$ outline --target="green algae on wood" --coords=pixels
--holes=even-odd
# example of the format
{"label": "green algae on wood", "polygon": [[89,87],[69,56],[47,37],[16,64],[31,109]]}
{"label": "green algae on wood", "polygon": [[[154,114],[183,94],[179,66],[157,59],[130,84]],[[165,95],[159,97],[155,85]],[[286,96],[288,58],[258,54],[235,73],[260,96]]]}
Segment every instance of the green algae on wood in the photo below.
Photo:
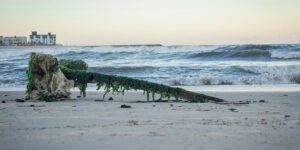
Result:
{"label": "green algae on wood", "polygon": [[[27,94],[31,94],[33,90],[35,90],[36,89],[34,81],[35,78],[38,78],[33,75],[36,74],[44,74],[40,68],[41,68],[39,63],[38,63],[40,59],[44,59],[43,62],[44,60],[46,65],[47,63],[48,67],[49,73],[52,73],[57,71],[58,70],[58,66],[57,62],[56,58],[51,57],[47,57],[47,55],[43,55],[46,56],[41,58],[40,55],[35,54],[37,53],[32,53],[30,57],[29,63],[28,64],[28,68],[26,70],[27,80],[28,78],[27,88],[26,92]],[[56,61],[53,61],[54,58]]]}
{"label": "green algae on wood", "polygon": [[[103,99],[108,92],[116,93],[120,93],[124,94],[127,90],[143,90],[147,97],[148,102],[151,96],[154,101],[155,99],[155,94],[159,94],[162,98],[166,98],[175,97],[177,101],[179,98],[184,99],[190,102],[221,102],[225,100],[214,97],[209,96],[194,92],[184,90],[184,89],[176,87],[172,87],[161,84],[154,83],[142,80],[119,76],[102,74],[101,73],[87,72],[88,66],[84,61],[80,60],[64,60],[57,61],[57,59],[51,55],[44,54],[40,54],[32,53],[27,72],[28,81],[27,88],[27,93],[31,94],[34,90],[39,99],[50,101],[56,98],[67,98],[70,94],[68,90],[71,86],[71,80],[75,81],[75,85],[80,89],[81,96],[86,97],[86,88],[88,83],[96,83],[97,89],[104,88],[105,92],[103,93]],[[59,88],[64,91],[62,96],[59,91],[54,89]],[[41,80],[43,82],[42,87],[39,86]],[[61,85],[58,88],[57,84]],[[63,82],[60,84],[58,83]]]}
{"label": "green algae on wood", "polygon": [[142,80],[119,76],[102,74],[100,73],[89,72],[82,70],[71,69],[62,65],[61,64],[60,69],[69,80],[73,80],[79,84],[96,83],[98,91],[102,86],[105,91],[103,97],[109,92],[120,93],[124,94],[125,91],[132,90],[143,90],[147,96],[147,100],[149,100],[151,94],[154,101],[154,97],[155,93],[160,94],[162,98],[166,98],[170,99],[170,97],[174,97],[177,99],[182,98],[190,102],[207,102],[211,101],[216,102],[221,102],[225,100],[217,98],[194,92],[184,90],[184,89],[176,87],[172,87],[161,84],[154,83]]}
{"label": "green algae on wood", "polygon": [[70,93],[71,95],[70,89],[74,86],[73,81],[68,80],[64,75],[59,68],[58,62],[56,58],[53,56],[48,54],[36,53],[31,53],[28,68],[26,69],[27,79],[26,100],[32,99],[36,99],[37,100],[41,98],[39,97],[45,97],[40,94],[41,92],[48,96],[59,99],[66,99],[70,98]]}
{"label": "green algae on wood", "polygon": [[[74,60],[66,59],[63,59],[59,60],[59,65],[62,67],[68,68],[74,70],[80,70],[84,72],[86,72],[88,68],[88,64],[82,60]],[[80,92],[80,95],[84,97],[86,97],[86,93],[87,83],[89,82],[85,81],[81,81],[79,77],[75,79],[74,80],[75,84],[74,86],[79,88]]]}

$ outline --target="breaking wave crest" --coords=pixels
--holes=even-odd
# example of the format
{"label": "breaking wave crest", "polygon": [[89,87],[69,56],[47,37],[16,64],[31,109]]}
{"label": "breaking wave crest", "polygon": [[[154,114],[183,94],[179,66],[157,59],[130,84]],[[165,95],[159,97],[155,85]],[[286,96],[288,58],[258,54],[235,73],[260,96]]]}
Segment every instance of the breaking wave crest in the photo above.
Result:
{"label": "breaking wave crest", "polygon": [[270,60],[271,58],[271,54],[269,51],[265,50],[244,50],[240,51],[218,51],[204,52],[193,54],[192,53],[191,58],[195,58],[210,59],[214,59],[212,60],[219,59],[231,59],[248,60]]}

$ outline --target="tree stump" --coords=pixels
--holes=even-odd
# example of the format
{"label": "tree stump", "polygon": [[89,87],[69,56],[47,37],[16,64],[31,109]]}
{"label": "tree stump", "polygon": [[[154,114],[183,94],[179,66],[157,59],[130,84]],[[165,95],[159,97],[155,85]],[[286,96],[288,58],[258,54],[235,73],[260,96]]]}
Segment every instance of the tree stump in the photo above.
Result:
{"label": "tree stump", "polygon": [[27,87],[27,94],[26,98],[29,99],[37,99],[43,95],[45,97],[50,97],[57,100],[66,98],[70,98],[71,93],[70,90],[74,85],[74,83],[72,80],[68,80],[61,71],[57,60],[54,56],[46,54],[36,53],[31,53],[29,64],[27,71],[28,82]]}

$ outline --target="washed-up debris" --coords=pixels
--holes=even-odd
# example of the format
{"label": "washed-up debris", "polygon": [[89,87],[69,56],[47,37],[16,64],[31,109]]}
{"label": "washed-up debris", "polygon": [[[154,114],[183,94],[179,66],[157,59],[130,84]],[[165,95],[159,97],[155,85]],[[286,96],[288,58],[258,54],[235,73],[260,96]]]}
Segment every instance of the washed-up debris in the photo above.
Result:
{"label": "washed-up debris", "polygon": [[178,99],[180,100],[165,100],[159,99],[157,100],[152,101],[155,102],[167,102],[165,103],[170,102],[182,102],[183,100]]}
{"label": "washed-up debris", "polygon": [[108,100],[113,101],[111,100],[115,100],[111,97],[110,96]]}
{"label": "washed-up debris", "polygon": [[222,104],[226,105],[233,104],[237,105],[242,104],[249,104],[249,102],[247,101],[240,101],[238,102],[218,102],[215,104]]}
{"label": "washed-up debris", "polygon": [[200,108],[196,109],[196,111],[210,111],[210,109],[203,109]]}
{"label": "washed-up debris", "polygon": [[265,120],[267,119],[262,118],[264,119],[261,119],[261,124],[267,124],[269,123]]}
{"label": "washed-up debris", "polygon": [[77,98],[81,98],[80,94],[78,97],[77,95]]}
{"label": "washed-up debris", "polygon": [[291,115],[286,115],[283,117],[287,118],[291,117]]}
{"label": "washed-up debris", "polygon": [[1,100],[1,103],[5,103],[7,102],[3,100],[2,102]]}
{"label": "washed-up debris", "polygon": [[24,99],[20,99],[18,98],[17,97],[16,102],[25,102],[25,100]]}
{"label": "washed-up debris", "polygon": [[259,100],[259,103],[265,103],[267,101],[263,100]]}
{"label": "washed-up debris", "polygon": [[46,107],[46,105],[40,105],[31,104],[27,105],[19,105],[16,107]]}
{"label": "washed-up debris", "polygon": [[133,101],[129,103],[151,103],[155,102],[160,103],[174,103],[185,102],[181,100],[159,100],[149,101],[139,100],[137,101]]}
{"label": "washed-up debris", "polygon": [[237,112],[239,111],[235,108],[231,108],[227,109],[230,110],[232,112]]}
{"label": "washed-up debris", "polygon": [[134,120],[129,120],[128,123],[130,125],[138,125],[139,124],[138,121]]}
{"label": "washed-up debris", "polygon": [[131,106],[130,105],[126,105],[124,104],[119,107],[124,108],[131,108]]}
{"label": "washed-up debris", "polygon": [[93,101],[97,102],[103,102],[105,100],[99,99],[97,99]]}

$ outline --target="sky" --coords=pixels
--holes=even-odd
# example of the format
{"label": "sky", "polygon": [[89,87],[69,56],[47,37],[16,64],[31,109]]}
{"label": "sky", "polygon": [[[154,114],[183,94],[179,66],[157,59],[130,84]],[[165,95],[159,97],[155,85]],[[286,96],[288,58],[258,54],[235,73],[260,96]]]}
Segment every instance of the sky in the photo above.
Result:
{"label": "sky", "polygon": [[57,42],[66,45],[100,45],[123,44],[150,44],[181,45],[216,44],[259,44],[282,43],[300,43],[300,0],[0,0],[0,35],[5,36],[9,36],[18,35],[27,36],[33,31],[38,31],[38,33],[46,33],[51,32],[57,35]]}

